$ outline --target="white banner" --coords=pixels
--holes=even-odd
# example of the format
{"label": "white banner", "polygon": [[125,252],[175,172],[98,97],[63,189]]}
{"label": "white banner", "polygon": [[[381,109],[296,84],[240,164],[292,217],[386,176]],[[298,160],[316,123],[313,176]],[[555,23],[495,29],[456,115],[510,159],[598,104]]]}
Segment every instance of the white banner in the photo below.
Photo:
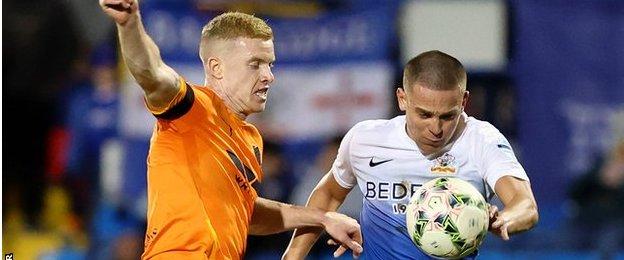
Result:
{"label": "white banner", "polygon": [[391,110],[394,100],[393,96],[394,90],[392,86],[393,82],[394,70],[388,62],[363,62],[357,63],[326,65],[289,66],[275,71],[276,80],[269,91],[269,98],[266,111],[254,117],[253,122],[257,124],[265,136],[294,139],[324,137],[347,131],[356,123],[363,120],[386,118]]}
{"label": "white banner", "polygon": [[405,1],[399,22],[402,58],[404,63],[422,52],[432,50],[440,50],[459,59],[469,71],[495,72],[504,70],[506,65],[507,27],[507,16],[505,2],[498,0],[444,1],[413,1]]}

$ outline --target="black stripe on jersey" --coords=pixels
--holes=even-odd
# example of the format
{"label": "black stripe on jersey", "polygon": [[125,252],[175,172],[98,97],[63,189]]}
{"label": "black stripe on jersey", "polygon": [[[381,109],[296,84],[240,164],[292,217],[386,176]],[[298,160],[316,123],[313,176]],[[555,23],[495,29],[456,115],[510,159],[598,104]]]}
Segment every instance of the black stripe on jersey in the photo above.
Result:
{"label": "black stripe on jersey", "polygon": [[262,165],[261,153],[260,152],[259,147],[255,146],[253,146],[254,154],[256,158],[258,163],[261,165]]}
{"label": "black stripe on jersey", "polygon": [[193,88],[187,84],[187,90],[185,95],[180,102],[175,105],[163,113],[154,116],[159,119],[170,120],[178,119],[187,113],[191,108],[194,102],[195,98]]}

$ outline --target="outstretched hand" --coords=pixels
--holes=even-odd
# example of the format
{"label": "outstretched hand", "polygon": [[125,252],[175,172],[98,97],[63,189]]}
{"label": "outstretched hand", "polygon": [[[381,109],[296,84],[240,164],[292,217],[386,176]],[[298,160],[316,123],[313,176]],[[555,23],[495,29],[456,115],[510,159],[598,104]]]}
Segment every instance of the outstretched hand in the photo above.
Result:
{"label": "outstretched hand", "polygon": [[359,257],[363,250],[362,245],[362,236],[360,226],[357,221],[345,215],[334,212],[327,212],[325,215],[325,219],[323,222],[326,232],[333,238],[328,241],[328,245],[335,245],[339,246],[334,253],[334,257],[338,257],[345,253],[348,249],[352,250],[354,259],[355,258]]}
{"label": "outstretched hand", "polygon": [[508,217],[506,217],[504,213],[501,213],[495,205],[489,205],[488,211],[489,215],[489,231],[494,234],[506,241],[509,240],[508,227],[510,222]]}
{"label": "outstretched hand", "polygon": [[113,19],[116,23],[120,25],[124,25],[132,16],[137,14],[138,10],[138,0],[99,0],[99,3],[104,12]]}

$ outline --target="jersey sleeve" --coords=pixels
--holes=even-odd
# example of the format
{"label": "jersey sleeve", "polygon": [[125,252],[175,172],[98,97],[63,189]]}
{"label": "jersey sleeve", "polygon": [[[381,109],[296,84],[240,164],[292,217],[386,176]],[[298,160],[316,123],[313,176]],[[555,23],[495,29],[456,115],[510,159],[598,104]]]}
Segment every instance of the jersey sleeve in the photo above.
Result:
{"label": "jersey sleeve", "polygon": [[357,183],[357,181],[352,169],[350,161],[350,152],[351,144],[353,137],[354,127],[344,136],[341,142],[340,146],[338,150],[337,156],[332,166],[331,171],[334,177],[338,184],[344,188],[349,189],[353,188]]}
{"label": "jersey sleeve", "polygon": [[495,190],[496,183],[502,176],[512,176],[523,180],[530,181],[523,167],[518,161],[512,148],[508,141],[500,132],[496,131],[496,133],[492,135],[484,143],[482,154],[482,164],[481,166],[484,178],[492,190]]}
{"label": "jersey sleeve", "polygon": [[155,117],[159,119],[170,120],[174,120],[179,118],[186,114],[191,108],[194,102],[195,98],[193,88],[189,86],[187,82],[180,76],[179,88],[178,92],[174,98],[170,102],[167,106],[161,109],[157,109],[150,107],[146,101],[145,104],[148,109]]}

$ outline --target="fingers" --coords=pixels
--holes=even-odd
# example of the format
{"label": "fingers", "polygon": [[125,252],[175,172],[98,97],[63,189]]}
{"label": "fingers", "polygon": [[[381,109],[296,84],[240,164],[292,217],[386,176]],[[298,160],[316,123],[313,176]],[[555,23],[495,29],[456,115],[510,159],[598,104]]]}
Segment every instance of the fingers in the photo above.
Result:
{"label": "fingers", "polygon": [[124,8],[128,9],[132,7],[135,3],[135,1],[133,0],[124,0],[122,3],[122,4],[124,7]]}
{"label": "fingers", "polygon": [[131,9],[132,5],[124,2],[123,2],[116,4],[106,4],[105,7],[106,8],[112,9],[121,12],[127,12],[129,13],[133,10]]}
{"label": "fingers", "polygon": [[361,245],[357,242],[353,240],[349,240],[346,244],[349,248],[350,249],[355,253],[353,254],[358,254],[358,255],[362,253],[363,249]]}
{"label": "fingers", "polygon": [[356,220],[336,212],[327,212],[326,215],[327,219],[324,224],[325,228],[329,235],[334,237],[326,242],[330,245],[337,245],[341,246],[333,253],[335,257],[342,255],[347,250],[353,251],[353,256],[356,257],[362,253],[363,249],[361,245],[362,243],[362,239],[360,227]]}
{"label": "fingers", "polygon": [[[358,244],[361,249],[362,250],[363,250],[362,246],[360,245],[363,245],[363,240],[362,235],[360,231],[361,230],[357,230],[353,237],[355,243],[356,242]],[[353,254],[354,258],[358,258],[362,252],[362,251],[353,251]]]}
{"label": "fingers", "polygon": [[363,249],[361,244],[353,240],[351,240],[349,248],[351,248],[352,252],[359,255],[360,254],[365,250]]}
{"label": "fingers", "polygon": [[352,244],[357,248],[356,250],[352,250],[353,254],[353,257],[356,259],[362,254],[363,250],[362,244],[355,241],[352,241]]}
{"label": "fingers", "polygon": [[339,246],[333,254],[334,258],[337,258],[344,254],[347,250],[348,249],[342,246]]}
{"label": "fingers", "polygon": [[123,25],[127,23],[132,18],[134,14],[138,14],[138,1],[134,0],[99,0],[99,3],[103,11],[115,21],[119,25]]}
{"label": "fingers", "polygon": [[131,0],[101,0],[99,1],[101,5],[106,5],[110,4],[115,5],[120,4],[128,7],[134,4],[137,1]]}
{"label": "fingers", "polygon": [[340,256],[350,248],[353,253],[353,257],[356,259],[360,256],[363,250],[362,246],[358,243],[355,241],[351,240],[351,241],[347,243],[348,248],[343,245],[340,245],[338,249],[333,253],[334,257],[338,257]]}
{"label": "fingers", "polygon": [[500,228],[504,223],[505,225],[506,221],[503,217],[498,217],[492,224],[492,228]]}
{"label": "fingers", "polygon": [[132,0],[100,0],[100,5],[105,9],[112,9],[118,11],[123,11],[128,12],[132,11],[134,5],[135,6],[136,5],[136,1]]}
{"label": "fingers", "polygon": [[118,5],[122,3],[122,0],[101,0],[99,1],[101,6],[116,5]]}
{"label": "fingers", "polygon": [[119,12],[123,12],[128,10],[128,8],[123,6],[124,5],[118,4],[107,4],[106,3],[105,8],[110,9],[112,9]]}
{"label": "fingers", "polygon": [[496,205],[491,205],[490,203],[488,210],[490,220],[491,219],[495,217],[498,213],[498,209]]}
{"label": "fingers", "polygon": [[363,245],[363,240],[361,230],[359,227],[359,223],[358,225],[358,229],[354,230],[353,234],[351,236],[353,240],[354,240],[361,245],[362,243]]}
{"label": "fingers", "polygon": [[326,243],[331,246],[337,246],[338,244],[339,248],[333,253],[334,257],[338,257],[348,250],[346,249],[351,249],[353,252],[354,259],[361,255],[363,248],[359,242],[352,240],[350,240],[344,244],[339,244],[333,239],[329,239]]}
{"label": "fingers", "polygon": [[503,240],[508,241],[510,238],[509,239],[508,228],[509,223],[508,225],[508,223],[504,223],[501,228],[501,236]]}
{"label": "fingers", "polygon": [[508,228],[510,224],[510,221],[508,220],[503,216],[498,216],[495,221],[491,224],[491,228],[495,234],[496,234],[502,238],[503,240],[508,241],[509,237]]}

